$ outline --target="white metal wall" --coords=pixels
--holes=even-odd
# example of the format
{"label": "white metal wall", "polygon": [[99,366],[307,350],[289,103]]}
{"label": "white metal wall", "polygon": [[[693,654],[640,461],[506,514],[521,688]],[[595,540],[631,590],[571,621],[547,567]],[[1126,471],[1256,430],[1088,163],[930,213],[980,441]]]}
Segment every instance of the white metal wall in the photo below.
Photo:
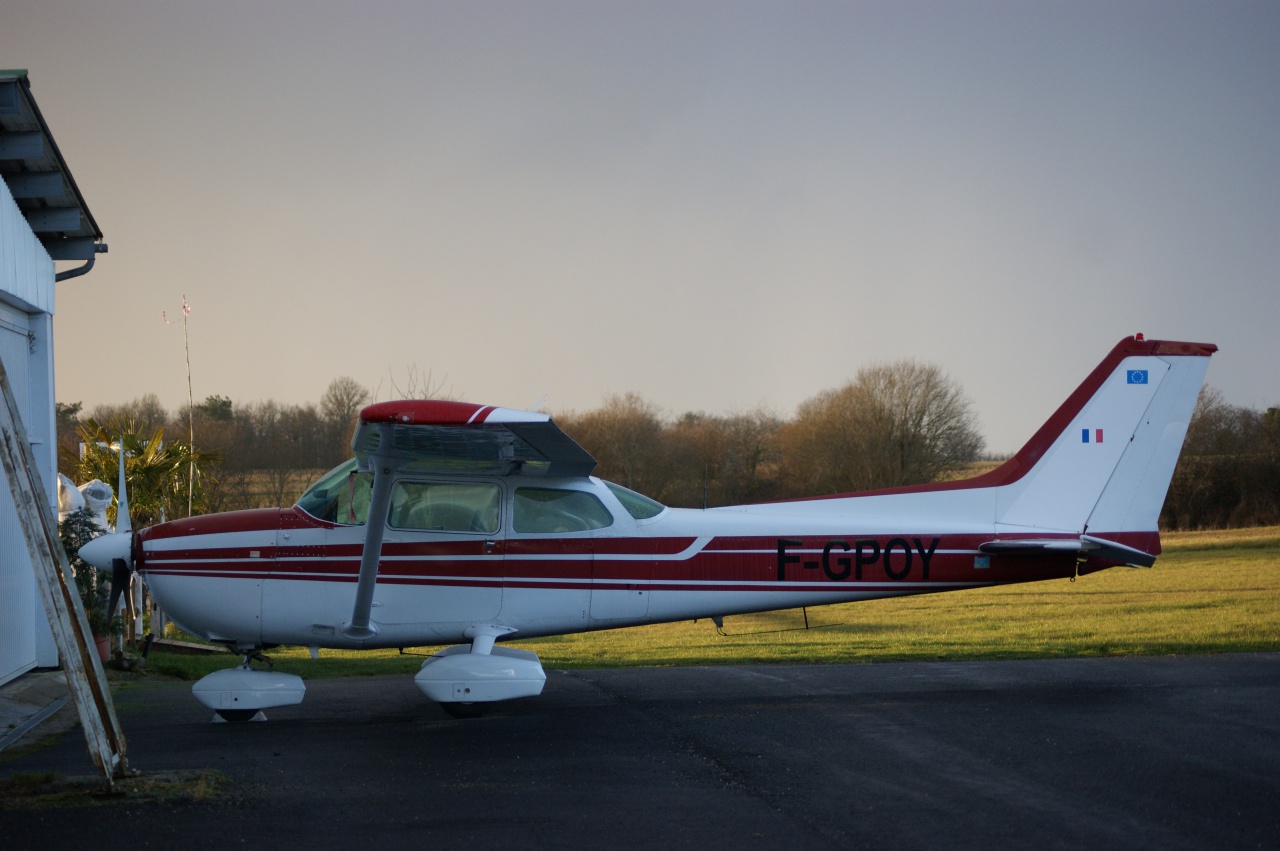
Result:
{"label": "white metal wall", "polygon": [[[36,456],[50,503],[56,506],[56,456],[52,340],[52,317],[54,297],[54,266],[13,201],[6,184],[0,180],[0,353]],[[33,667],[57,665],[57,657],[43,608],[37,596],[32,568],[8,488],[0,486],[0,685]]]}

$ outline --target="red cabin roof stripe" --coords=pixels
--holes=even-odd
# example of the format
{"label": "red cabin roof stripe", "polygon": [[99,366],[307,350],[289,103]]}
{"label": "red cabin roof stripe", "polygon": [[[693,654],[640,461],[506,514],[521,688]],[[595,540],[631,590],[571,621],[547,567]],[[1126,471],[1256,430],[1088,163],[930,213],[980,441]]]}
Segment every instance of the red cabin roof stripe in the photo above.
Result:
{"label": "red cabin roof stripe", "polygon": [[435,400],[398,400],[374,404],[363,409],[359,417],[363,423],[388,423],[400,425],[437,426],[526,424],[549,422],[550,417],[546,414],[471,403]]}
{"label": "red cabin roof stripe", "polygon": [[371,423],[381,422],[409,424],[462,425],[474,422],[483,422],[494,407],[461,402],[434,400],[399,400],[374,404],[363,409],[360,420]]}

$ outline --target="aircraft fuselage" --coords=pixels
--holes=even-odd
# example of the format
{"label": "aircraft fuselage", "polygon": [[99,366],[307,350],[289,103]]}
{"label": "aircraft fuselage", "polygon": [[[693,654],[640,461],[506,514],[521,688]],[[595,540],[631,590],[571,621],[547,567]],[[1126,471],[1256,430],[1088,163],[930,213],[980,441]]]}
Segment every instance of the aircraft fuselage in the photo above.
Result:
{"label": "aircraft fuselage", "polygon": [[[666,508],[652,518],[634,519],[601,479],[530,480],[517,476],[488,479],[498,495],[498,528],[484,533],[396,528],[389,522],[383,534],[372,614],[377,634],[361,641],[344,637],[366,534],[365,525],[345,525],[312,517],[299,507],[238,512],[171,522],[139,532],[140,566],[157,601],[174,622],[197,635],[242,646],[281,644],[357,648],[423,646],[462,641],[476,624],[500,624],[526,637],[960,589],[1070,576],[1078,569],[1074,552],[1051,553],[1038,557],[987,555],[978,548],[997,534],[993,523],[885,522],[884,516],[909,517],[947,495],[908,493],[707,510]],[[542,492],[562,490],[588,494],[604,508],[608,525],[586,531],[518,532],[515,495],[528,485]],[[404,482],[449,484],[448,477],[405,477]],[[1091,559],[1081,572],[1111,565]]]}

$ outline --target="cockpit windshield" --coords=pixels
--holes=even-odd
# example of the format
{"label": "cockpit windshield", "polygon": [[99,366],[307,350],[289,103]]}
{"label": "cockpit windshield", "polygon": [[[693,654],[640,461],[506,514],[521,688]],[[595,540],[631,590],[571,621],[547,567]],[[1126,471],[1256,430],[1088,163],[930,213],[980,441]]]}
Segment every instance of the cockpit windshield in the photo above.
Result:
{"label": "cockpit windshield", "polygon": [[356,468],[356,460],[353,458],[333,469],[308,489],[298,500],[297,507],[316,519],[343,525],[363,525],[367,520],[372,484],[372,474],[359,472]]}

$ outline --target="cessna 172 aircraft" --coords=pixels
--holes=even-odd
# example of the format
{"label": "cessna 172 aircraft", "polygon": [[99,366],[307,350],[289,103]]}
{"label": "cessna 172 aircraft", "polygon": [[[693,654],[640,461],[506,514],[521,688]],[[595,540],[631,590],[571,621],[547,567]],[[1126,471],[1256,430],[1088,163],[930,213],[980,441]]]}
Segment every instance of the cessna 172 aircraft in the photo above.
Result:
{"label": "cessna 172 aircraft", "polygon": [[364,408],[352,443],[355,457],[318,480],[291,508],[242,511],[172,521],[131,532],[122,477],[118,531],[85,545],[80,555],[94,565],[142,572],[161,608],[184,630],[243,652],[243,665],[211,674],[192,687],[197,698],[227,720],[246,720],[265,708],[300,703],[305,690],[300,677],[251,667],[270,647],[389,648],[457,643],[427,659],[414,679],[422,691],[454,714],[466,714],[483,703],[540,694],[546,677],[535,653],[495,644],[499,639],[540,636],[1065,577],[1120,565],[1151,566],[1160,550],[1157,521],[1214,345],[1148,340],[1139,335],[1121,340],[1020,451],[1000,467],[977,478],[785,502],[699,510],[671,508],[591,475],[596,461],[543,414],[447,401],[392,401]]}

